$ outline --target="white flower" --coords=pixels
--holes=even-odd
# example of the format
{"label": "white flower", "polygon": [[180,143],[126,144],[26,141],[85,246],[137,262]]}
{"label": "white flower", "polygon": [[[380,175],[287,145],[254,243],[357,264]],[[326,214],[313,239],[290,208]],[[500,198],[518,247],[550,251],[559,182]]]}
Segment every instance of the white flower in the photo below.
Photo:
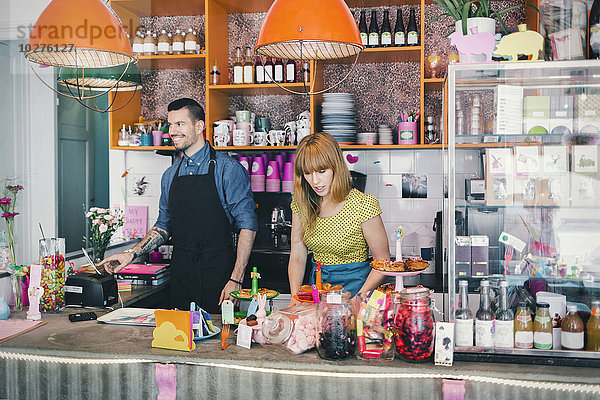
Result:
{"label": "white flower", "polygon": [[98,211],[98,213],[103,214],[109,212],[105,209],[99,208]]}
{"label": "white flower", "polygon": [[104,218],[105,220],[109,221],[113,219],[115,217],[112,215],[105,215]]}
{"label": "white flower", "polygon": [[107,231],[108,230],[108,226],[105,224],[101,224],[99,228],[100,233],[103,233]]}
{"label": "white flower", "polygon": [[98,219],[94,219],[92,222],[93,225],[98,225],[100,224],[100,220]]}
{"label": "white flower", "polygon": [[101,210],[97,207],[92,207],[91,209],[90,207],[90,212],[98,212],[96,211]]}
{"label": "white flower", "polygon": [[86,218],[88,218],[94,214],[91,212],[89,212],[85,214]]}

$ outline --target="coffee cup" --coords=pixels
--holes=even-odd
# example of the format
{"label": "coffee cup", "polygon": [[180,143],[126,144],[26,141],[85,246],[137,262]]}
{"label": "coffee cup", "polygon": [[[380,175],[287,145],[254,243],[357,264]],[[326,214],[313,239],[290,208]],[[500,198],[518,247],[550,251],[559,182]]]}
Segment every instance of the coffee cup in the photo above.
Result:
{"label": "coffee cup", "polygon": [[285,143],[285,131],[281,130],[271,130],[267,136],[267,140],[270,145],[275,146],[283,146]]}
{"label": "coffee cup", "polygon": [[297,141],[299,144],[301,140],[305,137],[309,135],[310,135],[310,128],[300,128],[298,129],[297,130]]}
{"label": "coffee cup", "polygon": [[289,145],[294,145],[296,137],[297,125],[295,121],[291,121],[284,124],[284,128],[286,136],[286,143]]}
{"label": "coffee cup", "polygon": [[230,139],[230,135],[226,134],[222,134],[218,135],[215,135],[214,138],[214,145],[217,147],[226,147],[228,144]]}
{"label": "coffee cup", "polygon": [[233,145],[236,146],[249,146],[251,141],[252,141],[252,136],[250,132],[244,129],[234,129],[233,134]]}
{"label": "coffee cup", "polygon": [[256,119],[256,131],[269,132],[271,127],[270,119],[267,117],[260,117]]}
{"label": "coffee cup", "polygon": [[267,139],[268,133],[264,132],[254,132],[252,141],[254,146],[266,146],[268,145],[268,141]]}
{"label": "coffee cup", "polygon": [[252,115],[251,111],[241,110],[242,111],[237,111],[235,112],[236,116],[236,123],[244,122],[251,123],[251,113]]}

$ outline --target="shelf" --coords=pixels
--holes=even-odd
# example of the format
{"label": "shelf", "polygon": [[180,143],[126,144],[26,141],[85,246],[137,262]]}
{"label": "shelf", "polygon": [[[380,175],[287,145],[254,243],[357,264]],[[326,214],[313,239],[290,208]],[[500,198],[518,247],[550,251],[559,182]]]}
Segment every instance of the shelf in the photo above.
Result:
{"label": "shelf", "polygon": [[[367,48],[362,51],[358,59],[358,63],[378,63],[401,62],[420,62],[421,46],[404,46],[400,47],[387,47]],[[331,64],[346,64],[354,62],[355,56],[343,58],[323,61],[324,63]]]}
{"label": "shelf", "polygon": [[162,0],[111,0],[111,5],[120,16],[123,10],[140,17],[151,16],[175,16],[204,15],[204,0],[190,0],[182,1]]}
{"label": "shelf", "polygon": [[[208,85],[207,87],[209,91],[230,95],[279,95],[292,94],[272,83],[267,84],[240,84],[218,85]],[[304,83],[282,83],[281,86],[297,91],[304,91]],[[307,88],[310,89],[310,84],[307,82]]]}
{"label": "shelf", "polygon": [[438,89],[438,90],[443,88],[445,84],[446,78],[424,78],[423,80],[425,85],[434,89]]}
{"label": "shelf", "polygon": [[196,69],[205,67],[205,54],[185,54],[183,55],[164,55],[142,56],[138,57],[140,69]]}
{"label": "shelf", "polygon": [[[346,2],[349,8],[362,8],[385,7],[399,7],[403,5],[419,5],[421,4],[420,0],[405,0],[401,1],[397,0],[396,1],[384,0],[347,0]],[[433,1],[431,0],[428,2],[433,3]]]}
{"label": "shelf", "polygon": [[112,150],[122,150],[143,151],[166,150],[170,150],[174,151],[175,150],[174,146],[114,146],[109,148]]}
{"label": "shelf", "polygon": [[[339,145],[344,150],[370,150],[393,149],[399,150],[422,149],[442,149],[441,145],[436,144],[434,145]],[[253,150],[257,151],[272,150],[274,151],[279,150],[296,150],[297,146],[228,146],[226,147],[215,147],[216,150],[229,151]]]}
{"label": "shelf", "polygon": [[523,146],[538,146],[542,143],[538,142],[526,142],[504,143],[464,143],[456,144],[456,148],[491,148],[502,147]]}

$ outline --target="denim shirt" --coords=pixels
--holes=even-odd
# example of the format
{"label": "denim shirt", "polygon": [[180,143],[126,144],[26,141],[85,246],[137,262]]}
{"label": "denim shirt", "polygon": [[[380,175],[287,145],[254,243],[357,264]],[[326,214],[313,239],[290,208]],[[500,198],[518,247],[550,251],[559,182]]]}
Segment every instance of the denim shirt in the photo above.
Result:
{"label": "denim shirt", "polygon": [[[258,222],[255,210],[256,206],[251,189],[249,175],[242,165],[234,159],[218,151],[215,155],[215,180],[218,196],[229,221],[240,229],[246,229],[258,232]],[[199,151],[190,157],[183,153],[183,158],[177,161],[163,173],[161,180],[161,193],[159,203],[159,214],[155,226],[171,234],[171,218],[168,205],[170,188],[179,164],[182,163],[179,172],[179,176],[186,175],[199,175],[208,173],[210,155],[208,141]]]}

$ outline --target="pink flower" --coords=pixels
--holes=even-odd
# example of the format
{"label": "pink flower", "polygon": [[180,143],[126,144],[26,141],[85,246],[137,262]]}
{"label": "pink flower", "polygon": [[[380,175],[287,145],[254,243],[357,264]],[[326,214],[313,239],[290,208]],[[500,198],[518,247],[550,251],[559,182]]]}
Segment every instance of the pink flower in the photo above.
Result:
{"label": "pink flower", "polygon": [[85,214],[86,218],[88,218],[94,214],[91,212],[89,212]]}
{"label": "pink flower", "polygon": [[99,219],[94,219],[92,222],[93,225],[99,225],[100,223]]}
{"label": "pink flower", "polygon": [[100,233],[104,233],[105,232],[109,229],[108,228],[106,224],[101,224],[99,228]]}
{"label": "pink flower", "polygon": [[17,215],[20,213],[18,213],[5,212],[0,216],[3,218],[10,219],[8,218],[13,218]]}
{"label": "pink flower", "polygon": [[19,185],[10,185],[5,187],[11,192],[15,193],[19,191],[24,189],[23,186]]}
{"label": "pink flower", "polygon": [[10,205],[11,201],[11,199],[9,198],[0,198],[0,205]]}

